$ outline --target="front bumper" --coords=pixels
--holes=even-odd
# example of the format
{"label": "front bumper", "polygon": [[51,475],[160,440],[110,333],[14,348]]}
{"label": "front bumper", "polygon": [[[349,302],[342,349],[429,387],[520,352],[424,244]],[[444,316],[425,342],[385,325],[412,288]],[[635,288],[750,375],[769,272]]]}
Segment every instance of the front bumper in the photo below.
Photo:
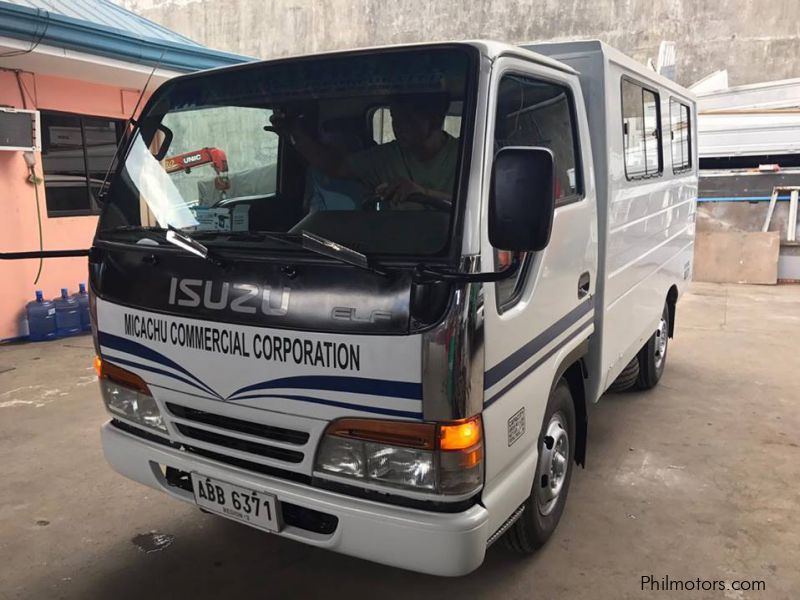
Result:
{"label": "front bumper", "polygon": [[194,505],[193,493],[168,484],[160,468],[169,466],[181,471],[196,472],[249,489],[274,494],[278,500],[338,517],[338,525],[332,534],[326,535],[287,525],[277,535],[330,550],[396,567],[442,576],[456,576],[466,574],[478,567],[483,561],[488,537],[488,514],[485,508],[477,504],[460,513],[437,513],[383,504],[247,471],[144,440],[122,431],[107,422],[102,428],[102,444],[107,461],[119,474]]}

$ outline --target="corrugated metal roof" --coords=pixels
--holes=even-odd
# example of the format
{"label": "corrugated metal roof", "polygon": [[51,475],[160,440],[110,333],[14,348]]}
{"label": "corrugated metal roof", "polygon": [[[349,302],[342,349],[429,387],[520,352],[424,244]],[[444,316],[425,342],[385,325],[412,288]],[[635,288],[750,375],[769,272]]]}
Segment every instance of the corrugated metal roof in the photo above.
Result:
{"label": "corrugated metal roof", "polygon": [[142,17],[108,0],[3,0],[9,3],[30,8],[36,10],[45,11],[119,30],[133,36],[168,42],[177,42],[200,46],[198,43],[169,29]]}
{"label": "corrugated metal roof", "polygon": [[39,44],[72,50],[149,66],[158,65],[164,69],[184,72],[249,62],[251,58],[208,48],[157,24],[136,15],[114,4],[109,0],[0,0],[0,38],[7,37],[31,43],[31,47],[23,52],[34,52]]}

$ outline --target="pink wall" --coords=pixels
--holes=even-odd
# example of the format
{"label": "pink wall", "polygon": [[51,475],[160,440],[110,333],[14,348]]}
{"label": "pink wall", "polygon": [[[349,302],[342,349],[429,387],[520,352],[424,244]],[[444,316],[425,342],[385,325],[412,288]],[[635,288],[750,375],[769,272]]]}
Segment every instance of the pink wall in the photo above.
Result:
{"label": "pink wall", "polygon": [[[0,261],[0,340],[17,337],[26,333],[25,304],[34,298],[36,288],[43,290],[46,299],[59,295],[61,287],[68,287],[71,293],[77,291],[78,283],[87,281],[87,258],[56,258],[45,260],[38,285],[33,284],[38,267],[38,260]],[[128,119],[138,97],[138,91],[51,76],[22,73],[27,108],[48,109],[87,115]],[[28,171],[21,152],[1,151],[0,156],[0,201],[2,208],[0,223],[0,252],[39,250],[39,242],[34,185],[28,182]],[[90,216],[47,218],[44,185],[39,185],[39,193],[44,245],[45,250],[89,248],[98,217]],[[13,72],[0,70],[0,104],[23,109],[23,101]],[[36,153],[36,174],[42,178],[41,157]]]}

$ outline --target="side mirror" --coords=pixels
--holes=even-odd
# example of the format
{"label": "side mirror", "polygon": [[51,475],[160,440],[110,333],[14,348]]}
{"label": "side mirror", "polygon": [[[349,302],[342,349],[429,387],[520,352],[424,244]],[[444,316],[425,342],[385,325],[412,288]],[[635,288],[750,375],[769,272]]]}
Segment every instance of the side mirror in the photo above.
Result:
{"label": "side mirror", "polygon": [[490,243],[497,249],[519,252],[539,251],[547,246],[550,239],[555,207],[555,178],[553,153],[548,149],[540,147],[505,147],[496,154],[492,171],[489,202],[488,229]]}

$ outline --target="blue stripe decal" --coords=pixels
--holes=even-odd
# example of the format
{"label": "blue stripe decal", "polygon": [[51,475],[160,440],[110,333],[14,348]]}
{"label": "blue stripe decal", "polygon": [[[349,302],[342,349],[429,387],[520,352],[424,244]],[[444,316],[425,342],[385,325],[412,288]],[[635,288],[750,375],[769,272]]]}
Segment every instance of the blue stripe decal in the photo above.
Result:
{"label": "blue stripe decal", "polygon": [[593,309],[594,303],[593,296],[579,305],[540,334],[515,351],[496,365],[485,372],[484,379],[484,390],[492,387],[541,350],[565,331],[576,323]]}
{"label": "blue stripe decal", "polygon": [[[139,363],[117,358],[118,357],[108,357],[110,358],[104,359],[113,364],[125,365],[162,375],[181,382],[204,392],[204,393],[208,393],[206,389],[184,378],[167,371]],[[222,399],[221,395],[215,394],[213,398]]]}
{"label": "blue stripe decal", "polygon": [[422,419],[422,413],[370,406],[351,404],[307,396],[293,395],[261,394],[239,395],[260,390],[271,390],[281,388],[291,388],[303,390],[348,392],[406,399],[418,401],[422,401],[422,385],[419,383],[340,376],[297,376],[280,378],[255,384],[242,388],[227,398],[223,397],[187,370],[169,358],[139,343],[114,335],[98,331],[98,340],[101,346],[122,352],[157,363],[183,373],[186,377],[161,369],[129,360],[112,357],[108,357],[109,362],[130,366],[171,378],[209,394],[220,400],[239,400],[257,398],[282,398],[386,415],[417,419]]}
{"label": "blue stripe decal", "polygon": [[358,405],[306,396],[269,394],[263,395],[255,395],[243,396],[234,400],[237,401],[248,399],[261,399],[265,398],[284,399],[318,404],[378,414],[403,417],[417,419],[422,419],[422,412],[416,412],[404,411],[386,408]]}
{"label": "blue stripe decal", "polygon": [[193,380],[208,392],[221,399],[220,395],[187,370],[167,357],[152,349],[139,343],[111,334],[100,331],[98,333],[98,340],[101,346],[105,346],[112,349],[117,350],[155,362],[168,366],[182,373]]}
{"label": "blue stripe decal", "polygon": [[565,346],[581,334],[586,331],[586,326],[571,334],[555,347],[549,351],[542,357],[521,373],[509,383],[484,403],[484,410],[488,407],[511,389]]}
{"label": "blue stripe decal", "polygon": [[422,385],[418,383],[373,379],[357,377],[333,376],[319,375],[321,376],[298,376],[275,379],[247,386],[236,391],[228,398],[234,398],[240,394],[252,391],[285,388],[320,390],[365,394],[415,400],[422,400]]}

